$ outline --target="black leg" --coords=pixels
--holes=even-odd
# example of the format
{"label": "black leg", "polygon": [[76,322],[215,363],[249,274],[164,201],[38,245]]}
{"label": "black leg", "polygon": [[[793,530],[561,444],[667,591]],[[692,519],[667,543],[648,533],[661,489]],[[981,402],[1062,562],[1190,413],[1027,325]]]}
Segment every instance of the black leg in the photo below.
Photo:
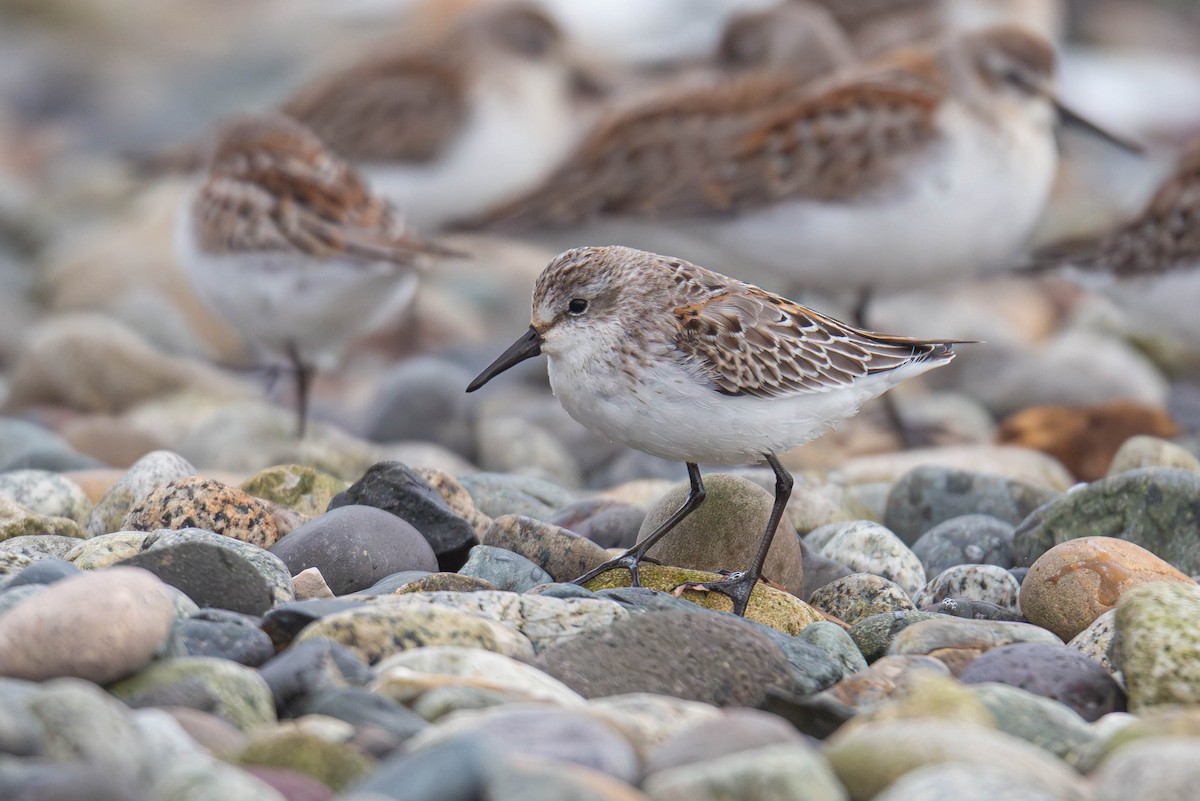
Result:
{"label": "black leg", "polygon": [[621,567],[627,568],[631,574],[631,586],[640,586],[638,571],[638,564],[645,558],[645,554],[660,540],[703,502],[705,494],[700,472],[697,464],[688,462],[687,467],[690,484],[690,491],[682,506],[651,534],[623,554],[574,579],[572,583],[583,584],[608,570]]}
{"label": "black leg", "polygon": [[675,587],[676,595],[685,589],[721,592],[732,600],[734,614],[744,615],[752,591],[760,576],[777,528],[779,524],[793,488],[793,478],[772,453],[766,453],[765,457],[776,477],[774,502],[765,533],[760,541],[755,557],[747,570],[731,574],[728,578],[706,582],[686,582]]}
{"label": "black leg", "polygon": [[296,376],[297,400],[297,438],[302,439],[305,433],[308,410],[309,398],[314,369],[303,361],[294,343],[288,343],[288,355]]}

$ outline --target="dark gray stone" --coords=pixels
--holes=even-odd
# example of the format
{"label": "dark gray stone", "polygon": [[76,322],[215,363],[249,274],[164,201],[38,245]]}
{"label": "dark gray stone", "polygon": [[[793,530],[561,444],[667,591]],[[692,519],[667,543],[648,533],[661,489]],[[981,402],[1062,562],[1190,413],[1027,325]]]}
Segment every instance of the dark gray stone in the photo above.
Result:
{"label": "dark gray stone", "polygon": [[260,618],[221,609],[203,609],[176,624],[173,633],[182,652],[180,655],[218,657],[253,667],[260,665],[274,655],[274,647],[268,635],[259,628]]}
{"label": "dark gray stone", "polygon": [[912,549],[925,567],[927,576],[934,577],[946,569],[962,564],[989,564],[1011,569],[1013,565],[1012,543],[1015,529],[1014,525],[987,515],[971,514],[950,519],[938,524],[927,531],[912,545]]}
{"label": "dark gray stone", "polygon": [[670,610],[648,612],[621,620],[605,629],[585,632],[537,656],[532,664],[588,698],[635,692],[650,692],[725,706],[754,706],[763,701],[769,686],[788,683],[791,671],[783,652],[770,639],[745,622],[731,616]]}
{"label": "dark gray stone", "polygon": [[462,737],[412,753],[399,755],[383,762],[370,774],[344,791],[344,796],[352,796],[357,793],[373,794],[398,801],[470,801],[486,798],[487,777],[499,760],[495,748],[482,738]]}
{"label": "dark gray stone", "polygon": [[968,684],[997,682],[1014,686],[1061,703],[1077,712],[1083,719],[1092,722],[1111,712],[1124,711],[1126,707],[1125,694],[1110,673],[1099,664],[1076,650],[1064,645],[1047,643],[1017,642],[988,650],[968,664],[959,679]]}
{"label": "dark gray stone", "polygon": [[381,729],[402,742],[430,725],[424,719],[395,700],[358,686],[328,687],[301,696],[295,714],[320,714],[346,721],[358,727],[371,726]]}
{"label": "dark gray stone", "polygon": [[9,801],[118,801],[149,801],[149,796],[135,784],[134,777],[115,772],[103,764],[67,763],[13,762],[0,766],[0,797]]}
{"label": "dark gray stone", "polygon": [[632,505],[605,498],[595,498],[576,502],[559,511],[548,522],[571,531],[590,540],[603,548],[628,548],[636,544],[638,534],[646,515],[644,510]]}
{"label": "dark gray stone", "polygon": [[35,562],[10,578],[4,585],[5,589],[26,585],[47,585],[81,572],[72,563],[56,558],[47,558]]}
{"label": "dark gray stone", "polygon": [[994,474],[976,473],[940,466],[921,466],[905,474],[892,488],[888,495],[883,524],[909,546],[935,526],[948,520],[970,514],[984,514],[1015,525],[1019,523],[1040,506],[1056,498],[1059,494],[1049,489],[1028,484]]}
{"label": "dark gray stone", "polygon": [[470,523],[452,512],[441,495],[413,470],[400,462],[384,461],[374,465],[352,486],[332,499],[329,506],[330,510],[351,505],[371,506],[392,514],[409,524],[425,538],[436,556],[438,566],[428,569],[455,572],[465,561],[470,548],[479,543]]}
{"label": "dark gray stone", "polygon": [[494,518],[506,515],[526,516],[541,521],[549,520],[557,510],[562,509],[575,502],[576,498],[571,492],[548,481],[531,476],[503,473],[481,472],[460,477],[460,482],[470,495],[479,511]]}
{"label": "dark gray stone", "polygon": [[872,615],[857,622],[851,626],[848,632],[868,662],[872,662],[887,654],[892,641],[901,631],[916,623],[938,617],[935,613],[918,611],[901,611],[899,612],[888,612]]}
{"label": "dark gray stone", "polygon": [[471,549],[469,559],[458,572],[463,575],[479,578],[491,583],[496,589],[521,593],[541,584],[553,582],[553,577],[539,566],[520,554],[501,548],[485,545],[478,545]]}
{"label": "dark gray stone", "polygon": [[838,579],[851,575],[854,571],[850,568],[837,561],[820,554],[817,549],[809,546],[801,539],[802,564],[804,580],[804,591],[802,597],[806,602],[810,599],[813,592]]}
{"label": "dark gray stone", "polygon": [[369,587],[355,593],[356,595],[367,596],[391,594],[401,587],[414,581],[435,574],[431,571],[425,570],[405,570],[384,577]]}
{"label": "dark gray stone", "polygon": [[327,690],[367,684],[373,677],[372,672],[356,654],[342,645],[323,638],[312,638],[293,645],[264,663],[258,671],[270,689],[280,716],[289,716],[302,713],[316,696]]}
{"label": "dark gray stone", "polygon": [[271,639],[277,651],[281,651],[290,645],[294,638],[308,625],[326,615],[367,605],[365,601],[348,597],[347,598],[313,599],[293,602],[276,607],[263,616],[261,627]]}
{"label": "dark gray stone", "polygon": [[254,565],[233,550],[212,542],[199,540],[180,542],[170,546],[147,550],[121,562],[124,566],[135,566],[148,570],[165,583],[179,589],[200,607],[225,609],[251,615],[261,615],[272,607],[274,601],[271,584]]}
{"label": "dark gray stone", "polygon": [[364,416],[363,432],[366,437],[378,442],[423,441],[436,443],[475,462],[475,417],[473,400],[463,391],[474,375],[458,365],[432,357],[417,357],[398,363],[384,373],[376,383],[377,391]]}
{"label": "dark gray stone", "polygon": [[427,540],[411,525],[395,515],[369,505],[339,506],[306,523],[279,540],[270,550],[287,565],[293,575],[312,567],[318,568],[330,589],[338,595],[361,590],[394,573],[407,570],[437,570],[438,562]]}

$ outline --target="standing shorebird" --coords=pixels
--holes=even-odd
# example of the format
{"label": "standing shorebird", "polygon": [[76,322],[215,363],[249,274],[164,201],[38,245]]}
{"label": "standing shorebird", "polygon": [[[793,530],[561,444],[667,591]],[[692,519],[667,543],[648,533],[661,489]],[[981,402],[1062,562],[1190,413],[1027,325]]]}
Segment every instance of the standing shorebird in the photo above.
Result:
{"label": "standing shorebird", "polygon": [[1184,152],[1171,174],[1162,183],[1138,216],[1108,232],[1091,239],[1055,246],[1035,255],[1035,269],[1067,268],[1066,274],[1088,287],[1100,290],[1131,315],[1141,327],[1175,336],[1195,345],[1200,345],[1200,238],[1200,138]]}
{"label": "standing shorebird", "polygon": [[372,194],[357,173],[303,126],[281,115],[256,115],[233,120],[219,128],[202,180],[180,213],[177,240],[185,271],[204,302],[268,356],[286,359],[296,371],[299,434],[303,436],[312,374],[336,366],[352,338],[380,324],[384,315],[404,309],[415,292],[419,270],[428,255],[452,252],[414,236],[391,205]]}
{"label": "standing shorebird", "polygon": [[617,566],[629,569],[636,587],[639,563],[650,549],[704,500],[699,464],[744,464],[765,459],[776,475],[775,500],[766,530],[750,567],[721,580],[679,586],[720,592],[732,598],[734,613],[743,615],[790,494],[793,481],[776,454],[812,439],[901,381],[945,364],[953,358],[952,340],[920,340],[859,330],[766,291],[683,261],[623,247],[591,247],[569,250],[551,261],[535,283],[530,330],[467,386],[470,393],[519,362],[543,353],[547,356],[551,387],[566,411],[586,427],[641,451],[687,464],[691,488],[685,503],[663,525],[621,556],[576,579],[581,583]]}
{"label": "standing shorebird", "polygon": [[444,34],[414,46],[394,45],[367,53],[362,58],[303,87],[282,105],[282,111],[311,128],[328,146],[360,167],[377,191],[395,203],[416,224],[428,230],[456,216],[474,214],[536,185],[573,149],[597,115],[607,91],[605,77],[577,52],[552,20],[531,7],[507,3],[467,14]]}
{"label": "standing shorebird", "polygon": [[621,241],[715,263],[753,264],[791,285],[834,292],[905,288],[969,276],[1009,266],[1025,244],[1047,199],[1057,164],[1055,126],[1061,119],[1094,127],[1062,105],[1052,92],[1056,56],[1046,41],[1018,27],[1000,27],[954,37],[936,47],[908,49],[803,88],[774,75],[667,95],[605,121],[542,185],[467,225],[532,234],[560,245],[565,241]]}

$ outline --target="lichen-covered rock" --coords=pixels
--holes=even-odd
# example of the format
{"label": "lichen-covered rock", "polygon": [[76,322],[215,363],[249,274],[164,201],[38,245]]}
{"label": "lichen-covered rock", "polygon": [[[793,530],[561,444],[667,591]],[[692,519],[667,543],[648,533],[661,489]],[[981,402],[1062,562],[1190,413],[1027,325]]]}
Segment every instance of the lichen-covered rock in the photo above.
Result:
{"label": "lichen-covered rock", "polygon": [[1119,665],[1126,680],[1130,710],[1136,712],[1160,704],[1200,704],[1200,629],[1195,625],[1200,616],[1200,586],[1173,582],[1157,582],[1137,586],[1124,593],[1117,606],[1116,626],[1119,643]]}
{"label": "lichen-covered rock", "polygon": [[874,614],[916,609],[908,595],[901,587],[885,578],[868,573],[855,573],[828,583],[811,594],[809,601],[811,605],[849,625]]}
{"label": "lichen-covered rock", "polygon": [[1017,565],[1030,566],[1052,547],[1072,539],[1094,536],[1112,537],[1139,545],[1189,575],[1200,573],[1200,474],[1171,468],[1140,468],[1095,482],[1080,490],[1061,497],[1028,517],[1018,528],[1014,536],[1014,558]]}
{"label": "lichen-covered rock", "polygon": [[288,464],[267,468],[243,482],[240,488],[254,497],[274,502],[297,512],[305,518],[311,518],[321,514],[325,511],[334,495],[346,489],[347,483],[333,476],[305,465]]}

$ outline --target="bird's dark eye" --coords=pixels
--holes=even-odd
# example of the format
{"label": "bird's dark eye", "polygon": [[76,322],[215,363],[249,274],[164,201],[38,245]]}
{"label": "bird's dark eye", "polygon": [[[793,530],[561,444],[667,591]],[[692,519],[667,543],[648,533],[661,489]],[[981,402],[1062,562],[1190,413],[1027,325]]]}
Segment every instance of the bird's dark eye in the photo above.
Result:
{"label": "bird's dark eye", "polygon": [[586,311],[588,307],[588,301],[580,298],[575,298],[570,301],[568,305],[568,312],[573,315],[579,315]]}

